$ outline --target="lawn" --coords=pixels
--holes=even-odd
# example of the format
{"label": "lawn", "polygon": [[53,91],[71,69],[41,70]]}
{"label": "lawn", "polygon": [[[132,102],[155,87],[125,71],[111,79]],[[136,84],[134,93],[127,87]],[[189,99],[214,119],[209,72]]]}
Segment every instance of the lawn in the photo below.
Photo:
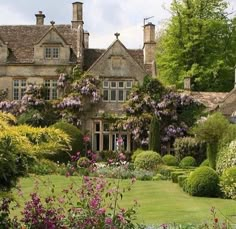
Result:
{"label": "lawn", "polygon": [[[178,185],[168,181],[136,181],[130,192],[125,192],[124,197],[120,204],[123,207],[131,206],[134,200],[136,199],[140,206],[138,209],[138,222],[148,224],[173,223],[173,222],[180,223],[193,223],[198,224],[209,220],[211,217],[210,209],[214,206],[218,213],[219,218],[227,217],[236,225],[236,202],[232,200],[227,200],[215,198],[206,198],[192,197],[182,191]],[[40,186],[39,193],[45,197],[50,192],[52,185],[50,185],[51,181],[55,186],[55,195],[59,195],[63,189],[68,187],[73,182],[79,185],[81,182],[81,178],[73,177],[68,178],[61,176],[54,175],[52,176],[47,176],[36,178],[42,182],[46,183],[38,185]],[[28,196],[33,190],[36,177],[22,178],[20,184],[22,188],[24,196]],[[128,181],[123,179],[122,185],[126,185]],[[19,197],[18,199],[21,204],[25,201]],[[14,213],[19,215],[20,208]],[[14,191],[15,195],[19,195]]]}

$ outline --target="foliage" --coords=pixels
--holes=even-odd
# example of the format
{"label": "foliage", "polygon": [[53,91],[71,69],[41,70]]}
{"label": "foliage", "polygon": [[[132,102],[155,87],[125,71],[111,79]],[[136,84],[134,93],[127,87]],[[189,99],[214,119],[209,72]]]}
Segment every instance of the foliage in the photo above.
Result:
{"label": "foliage", "polygon": [[217,160],[217,164],[216,169],[219,174],[221,174],[228,168],[230,168],[236,166],[236,153],[235,155],[236,147],[236,141],[232,141],[229,146],[225,148],[220,151]]}
{"label": "foliage", "polygon": [[180,162],[179,166],[183,168],[189,167],[193,167],[196,166],[197,163],[196,162],[195,158],[194,158],[190,156],[187,156],[183,158]]}
{"label": "foliage", "polygon": [[171,178],[173,183],[178,183],[178,177],[182,175],[186,175],[186,171],[176,171],[171,173]]}
{"label": "foliage", "polygon": [[87,157],[80,157],[78,161],[77,162],[77,166],[83,168],[88,168],[90,166],[91,162]]}
{"label": "foliage", "polygon": [[162,158],[162,160],[164,163],[165,164],[169,166],[177,166],[178,165],[178,161],[176,157],[172,155],[168,154],[166,156],[165,154]]}
{"label": "foliage", "polygon": [[199,165],[202,166],[209,166],[209,161],[210,160],[206,159]]}
{"label": "foliage", "polygon": [[70,157],[68,153],[72,154],[70,155],[74,155],[78,152],[82,152],[83,148],[84,148],[83,144],[83,140],[81,132],[77,127],[71,124],[64,121],[60,121],[51,126],[62,131],[67,134],[70,138],[70,142],[71,148],[69,152],[64,151],[61,149],[56,155],[50,156],[50,160],[51,159],[55,161],[66,162],[70,160]]}
{"label": "foliage", "polygon": [[197,160],[197,164],[200,164],[206,157],[206,144],[202,141],[197,140],[196,138],[190,137],[185,137],[181,138],[176,138],[174,144],[175,155],[180,162],[184,157],[188,156],[192,156],[193,157]]}
{"label": "foliage", "polygon": [[137,149],[133,152],[131,159],[132,157],[132,162],[134,162],[136,158],[139,154],[143,152],[143,150],[139,148]]}
{"label": "foliage", "polygon": [[143,151],[142,153],[138,154],[134,162],[134,164],[135,168],[139,169],[143,169],[147,170],[154,171],[158,168],[158,165],[162,164],[162,160],[160,154],[153,151]]}
{"label": "foliage", "polygon": [[178,183],[180,187],[183,187],[187,181],[188,175],[179,175],[178,178]]}
{"label": "foliage", "polygon": [[8,113],[0,112],[0,121],[6,122],[7,124],[12,125],[16,124],[16,120],[15,116],[11,115],[13,114]]}
{"label": "foliage", "polygon": [[37,127],[32,127],[25,125],[22,125],[18,126],[12,127],[12,129],[28,139],[31,144],[31,151],[39,157],[44,155],[57,153],[59,150],[63,150],[67,151],[70,150],[70,138],[67,134],[60,130],[52,127],[47,127],[43,128]]}
{"label": "foliage", "polygon": [[219,142],[218,149],[219,151],[224,149],[225,147],[229,147],[228,146],[232,141],[236,139],[236,125],[234,124],[230,124],[227,128],[227,129],[224,133],[224,134],[221,138]]}
{"label": "foliage", "polygon": [[201,0],[197,1],[193,0],[183,1],[173,0],[170,11],[172,16],[170,21],[158,39],[157,44],[157,55],[156,60],[159,71],[159,77],[167,84],[174,84],[179,88],[183,88],[185,76],[191,77],[192,85],[192,90],[203,91],[228,91],[232,89],[233,85],[233,75],[236,56],[235,53],[235,35],[236,37],[235,21],[226,10],[227,8],[227,2],[223,0]]}
{"label": "foliage", "polygon": [[52,161],[45,159],[39,159],[41,160],[36,160],[29,168],[29,172],[38,175],[43,175],[56,174],[58,170],[59,165]]}
{"label": "foliage", "polygon": [[219,190],[218,186],[219,182],[219,178],[217,174],[212,168],[203,166],[198,168],[192,172],[190,174],[187,180],[187,191],[190,195],[195,196],[205,196],[214,197],[218,195],[218,190]]}
{"label": "foliage", "polygon": [[199,140],[205,141],[208,145],[207,146],[207,150],[210,168],[211,167],[215,169],[216,167],[216,162],[218,147],[219,142],[222,137],[223,137],[229,126],[229,123],[227,119],[220,113],[214,113],[214,114],[210,116],[204,121],[200,122],[194,127],[192,131],[196,136]]}
{"label": "foliage", "polygon": [[[146,77],[144,81],[143,85],[134,88],[130,95],[129,99],[126,103],[124,108],[125,108],[127,119],[121,121],[120,127],[121,125],[124,129],[128,129],[132,130],[132,135],[137,147],[143,148],[147,148],[148,144],[149,133],[149,127],[154,113],[156,115],[160,122],[161,149],[161,153],[165,153],[170,151],[170,149],[176,137],[184,137],[187,133],[188,127],[185,122],[185,118],[184,114],[186,109],[187,109],[189,113],[189,106],[195,106],[201,108],[194,101],[191,97],[186,95],[182,95],[173,91],[165,89],[159,81],[150,77]],[[187,114],[192,117],[191,122],[188,122],[189,125],[192,125],[199,113],[196,117],[196,111],[192,113]]]}
{"label": "foliage", "polygon": [[233,167],[226,169],[223,173],[221,177],[220,182],[221,191],[224,193],[225,197],[229,198],[236,199],[236,166],[234,167]]}
{"label": "foliage", "polygon": [[153,117],[150,124],[149,139],[149,150],[151,150],[156,152],[160,152],[161,148],[160,137],[160,123],[157,117],[155,116],[153,116]]}

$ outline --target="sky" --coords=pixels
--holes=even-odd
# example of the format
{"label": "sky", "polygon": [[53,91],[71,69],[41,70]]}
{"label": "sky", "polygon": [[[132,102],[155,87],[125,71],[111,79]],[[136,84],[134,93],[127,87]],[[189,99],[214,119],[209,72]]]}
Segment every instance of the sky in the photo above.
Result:
{"label": "sky", "polygon": [[[115,39],[114,33],[119,32],[120,36],[119,38],[127,48],[142,48],[143,44],[143,18],[152,17],[149,21],[156,25],[157,31],[167,22],[170,17],[169,11],[171,0],[80,0],[84,3],[83,6],[84,29],[90,33],[90,48],[107,48]],[[35,24],[35,15],[38,11],[42,11],[46,15],[45,24],[49,24],[53,20],[57,24],[70,24],[72,19],[72,3],[77,0],[33,0],[0,0],[0,24],[5,25],[14,24],[12,25]],[[230,7],[229,11],[236,11],[236,0],[228,0],[230,3]]]}

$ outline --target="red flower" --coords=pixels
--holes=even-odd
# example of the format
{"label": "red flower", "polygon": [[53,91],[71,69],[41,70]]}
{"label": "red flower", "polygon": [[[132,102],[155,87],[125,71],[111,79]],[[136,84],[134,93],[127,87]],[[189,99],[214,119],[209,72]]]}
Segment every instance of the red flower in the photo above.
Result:
{"label": "red flower", "polygon": [[218,218],[214,218],[214,222],[217,223],[218,223]]}

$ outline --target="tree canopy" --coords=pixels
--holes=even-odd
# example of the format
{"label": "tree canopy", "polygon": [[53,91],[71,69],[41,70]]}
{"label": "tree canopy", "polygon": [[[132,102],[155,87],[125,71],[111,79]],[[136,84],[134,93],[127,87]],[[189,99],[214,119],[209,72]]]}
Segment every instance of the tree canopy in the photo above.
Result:
{"label": "tree canopy", "polygon": [[171,7],[171,12],[172,16],[165,29],[158,38],[157,53],[156,59],[160,77],[165,84],[175,84],[178,88],[182,88],[184,77],[189,76],[192,80],[192,89],[198,91],[228,91],[233,88],[234,73],[234,69],[236,62],[236,18],[232,18],[226,10],[228,6],[225,0],[173,0]]}

